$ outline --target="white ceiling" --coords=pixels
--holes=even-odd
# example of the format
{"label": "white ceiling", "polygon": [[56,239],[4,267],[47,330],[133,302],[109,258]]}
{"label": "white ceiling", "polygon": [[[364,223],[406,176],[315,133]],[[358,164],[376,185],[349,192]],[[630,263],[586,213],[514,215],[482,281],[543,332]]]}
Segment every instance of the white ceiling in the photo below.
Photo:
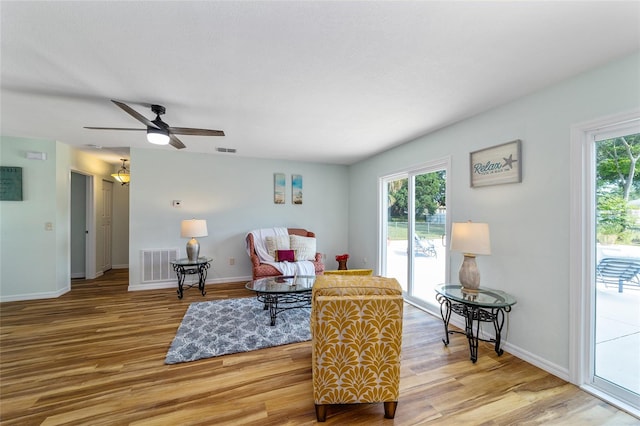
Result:
{"label": "white ceiling", "polygon": [[[109,101],[121,99],[152,120],[151,110],[134,102],[163,104],[168,111],[162,118],[172,126],[224,129],[226,137],[181,137],[187,148],[181,151],[216,154],[216,147],[236,148],[239,156],[350,164],[443,127],[640,49],[640,1],[473,2],[307,1],[285,2],[210,1],[192,2],[22,2],[1,1],[1,135],[53,139],[78,147],[94,144],[106,147],[92,152],[110,154],[109,148],[135,147],[178,151],[171,147],[149,146],[143,132],[86,130],[83,126],[140,127],[139,123]],[[121,152],[107,157],[118,162]]]}

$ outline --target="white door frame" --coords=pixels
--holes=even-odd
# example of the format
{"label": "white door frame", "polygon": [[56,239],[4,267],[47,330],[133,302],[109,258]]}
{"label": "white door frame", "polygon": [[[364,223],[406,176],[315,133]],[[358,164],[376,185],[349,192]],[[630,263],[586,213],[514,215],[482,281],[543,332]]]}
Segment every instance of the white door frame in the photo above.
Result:
{"label": "white door frame", "polygon": [[569,373],[572,383],[593,394],[615,406],[638,416],[640,412],[627,401],[611,394],[609,390],[594,384],[595,308],[595,292],[593,287],[595,283],[595,225],[596,221],[595,202],[595,135],[606,133],[617,128],[621,129],[626,125],[637,125],[640,118],[640,109],[573,125],[571,129],[570,164],[570,243],[569,276],[570,280],[569,325]]}
{"label": "white door frame", "polygon": [[[89,232],[86,234],[85,245],[85,279],[96,279],[96,236],[95,213],[94,188],[94,176],[88,173],[75,169],[69,171],[86,177],[86,213],[86,230]],[[71,192],[71,180],[69,177],[69,192]],[[69,224],[69,229],[71,228],[71,224]],[[70,203],[71,201],[71,197],[69,197]]]}

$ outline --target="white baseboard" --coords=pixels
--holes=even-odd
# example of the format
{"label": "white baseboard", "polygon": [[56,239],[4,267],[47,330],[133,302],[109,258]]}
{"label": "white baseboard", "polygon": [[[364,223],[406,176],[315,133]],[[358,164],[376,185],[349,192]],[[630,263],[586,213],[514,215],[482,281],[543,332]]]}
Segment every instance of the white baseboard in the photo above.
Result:
{"label": "white baseboard", "polygon": [[505,351],[539,368],[568,382],[570,382],[570,377],[568,368],[562,367],[536,355],[522,349],[506,341],[502,346]]}
{"label": "white baseboard", "polygon": [[250,276],[241,276],[239,277],[229,277],[219,278],[208,280],[207,279],[206,284],[216,284],[225,283],[244,282],[248,282],[254,279]]}
{"label": "white baseboard", "polygon": [[159,289],[177,288],[177,283],[174,279],[170,281],[163,281],[150,283],[140,284],[129,284],[128,291],[139,291]]}
{"label": "white baseboard", "polygon": [[42,299],[57,298],[66,293],[70,291],[70,286],[66,286],[68,287],[53,292],[31,293],[13,295],[5,296],[0,297],[0,302],[24,301]]}
{"label": "white baseboard", "polygon": [[[566,381],[570,382],[568,368],[564,368],[538,356],[515,345],[506,340],[505,329],[503,329],[501,335],[502,336],[501,347],[504,351],[552,374]],[[481,329],[481,337],[487,339],[495,339],[495,333],[491,324],[492,323],[487,323],[486,331]],[[463,330],[465,329],[465,322],[463,318],[456,315],[454,320],[453,315],[450,323]]]}
{"label": "white baseboard", "polygon": [[85,279],[89,280],[91,279],[95,279],[105,274],[104,273],[103,271],[96,271],[95,275],[93,276],[85,276]]}
{"label": "white baseboard", "polygon": [[125,269],[129,268],[129,265],[127,264],[114,264],[113,266],[112,264],[112,269]]}
{"label": "white baseboard", "polygon": [[[172,280],[170,281],[165,281],[141,284],[140,283],[134,284],[130,284],[127,291],[138,291],[160,289],[171,289],[169,288],[177,289],[177,280]],[[211,285],[227,283],[234,282],[251,281],[253,277],[249,276],[242,276],[240,277],[230,277],[210,279],[206,279],[205,285]],[[190,285],[193,283],[189,282],[184,285]]]}
{"label": "white baseboard", "polygon": [[[570,383],[570,377],[568,369],[560,366],[525,350],[508,342],[503,329],[501,347],[504,351],[533,365],[543,370]],[[452,315],[449,324],[463,330],[465,329],[465,319],[458,315]],[[487,339],[496,337],[494,332],[488,330],[494,327],[489,323],[485,323],[491,325],[484,330],[481,329],[481,337]],[[442,321],[442,319],[439,312],[427,310],[423,307],[408,302],[419,309],[431,314]],[[483,356],[479,352],[478,357]],[[444,327],[441,332],[444,334]]]}

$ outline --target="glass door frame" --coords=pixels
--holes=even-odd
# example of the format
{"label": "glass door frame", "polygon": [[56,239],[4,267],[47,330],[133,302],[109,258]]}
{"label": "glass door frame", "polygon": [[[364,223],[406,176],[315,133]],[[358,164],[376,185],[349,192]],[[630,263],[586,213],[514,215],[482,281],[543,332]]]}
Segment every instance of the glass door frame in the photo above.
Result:
{"label": "glass door frame", "polygon": [[630,112],[575,125],[571,128],[570,167],[570,217],[578,219],[570,221],[570,248],[569,349],[569,374],[571,382],[611,404],[636,416],[640,416],[639,400],[630,392],[624,392],[621,388],[595,376],[595,353],[596,297],[595,293],[596,235],[596,200],[595,189],[596,163],[595,142],[619,135],[637,133],[640,125],[640,110]]}
{"label": "glass door frame", "polygon": [[[386,243],[388,235],[387,229],[388,219],[388,183],[393,180],[408,179],[408,199],[407,204],[408,214],[407,235],[408,241],[407,290],[404,294],[405,300],[432,313],[439,315],[439,306],[434,299],[432,304],[425,304],[423,300],[412,296],[414,282],[414,267],[415,247],[412,237],[415,231],[415,219],[411,213],[415,211],[414,205],[415,191],[415,176],[445,170],[446,184],[445,196],[447,201],[445,213],[445,230],[450,230],[450,209],[449,205],[450,195],[450,156],[440,159],[431,161],[410,167],[404,170],[379,177],[379,189],[378,210],[379,214],[378,227],[379,232],[378,245],[378,261],[377,270],[386,277],[387,257],[387,247]],[[445,250],[445,282],[450,282],[450,258],[448,250]],[[448,232],[445,238],[447,248],[449,237]]]}

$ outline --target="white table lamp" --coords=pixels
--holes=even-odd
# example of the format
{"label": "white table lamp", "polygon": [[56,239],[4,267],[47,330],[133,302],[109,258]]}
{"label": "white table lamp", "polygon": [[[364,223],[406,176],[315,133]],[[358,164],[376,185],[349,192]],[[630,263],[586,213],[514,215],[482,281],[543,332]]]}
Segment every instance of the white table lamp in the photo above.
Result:
{"label": "white table lamp", "polygon": [[479,288],[480,282],[480,275],[475,259],[476,255],[491,255],[490,245],[489,226],[487,223],[474,223],[470,221],[461,223],[452,223],[451,250],[463,253],[464,259],[459,272],[459,279],[462,286],[466,289],[474,290]]}
{"label": "white table lamp", "polygon": [[198,259],[199,255],[200,243],[194,238],[199,237],[204,237],[208,236],[208,233],[206,220],[190,219],[192,220],[183,220],[181,223],[181,238],[190,238],[186,246],[187,256],[192,263]]}

